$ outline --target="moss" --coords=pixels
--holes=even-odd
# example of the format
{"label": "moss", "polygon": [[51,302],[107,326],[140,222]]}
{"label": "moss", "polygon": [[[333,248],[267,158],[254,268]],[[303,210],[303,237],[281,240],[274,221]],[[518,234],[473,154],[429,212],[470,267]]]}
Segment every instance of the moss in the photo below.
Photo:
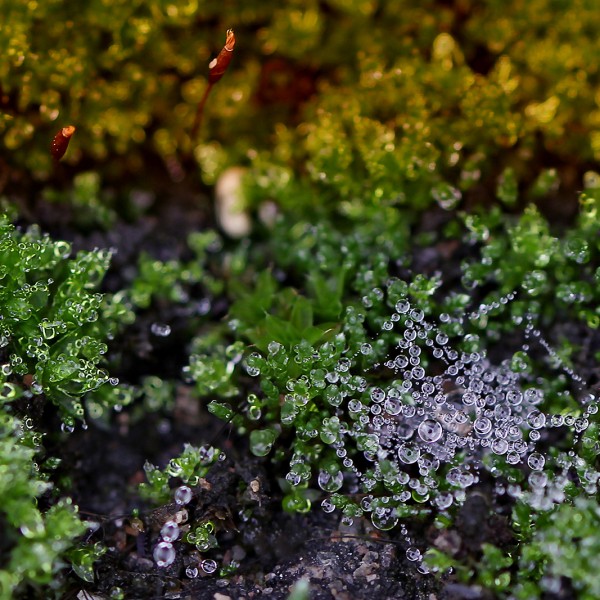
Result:
{"label": "moss", "polygon": [[[595,367],[578,374],[582,354],[593,352],[600,316],[599,182],[588,166],[600,157],[597,71],[599,14],[592,0],[459,3],[422,2],[415,7],[365,1],[206,3],[176,1],[125,4],[108,1],[80,7],[48,2],[1,6],[6,23],[0,34],[0,130],[3,134],[0,187],[18,183],[37,194],[42,181],[44,203],[69,210],[77,233],[109,232],[124,218],[136,222],[144,211],[127,197],[129,187],[154,185],[155,165],[164,162],[173,180],[191,171],[194,189],[215,183],[228,165],[244,165],[243,202],[253,217],[268,203],[277,207],[274,223],[256,223],[253,236],[236,244],[208,230],[190,235],[182,257],[164,262],[142,252],[125,276],[125,289],[103,295],[101,286],[111,260],[111,250],[72,253],[69,243],[50,239],[35,225],[26,230],[13,227],[14,214],[0,217],[0,376],[2,411],[0,494],[8,542],[1,547],[0,589],[6,597],[57,581],[65,557],[88,583],[101,548],[75,543],[84,528],[64,491],[51,486],[52,455],[41,461],[43,435],[42,406],[51,420],[57,411],[66,433],[83,417],[108,428],[115,409],[139,419],[152,410],[171,418],[178,390],[190,384],[198,401],[248,439],[249,451],[269,465],[286,511],[305,513],[318,501],[326,511],[341,510],[346,525],[366,513],[380,530],[395,530],[402,519],[431,520],[450,531],[475,485],[492,490],[494,506],[510,513],[517,532],[504,545],[484,543],[455,554],[432,550],[429,563],[440,571],[454,565],[462,581],[521,598],[553,590],[562,576],[584,597],[598,596],[592,576],[593,539],[579,562],[569,547],[595,527],[596,400],[586,387]],[[184,323],[179,339],[189,357],[180,382],[143,372],[118,385],[108,367],[117,369],[124,351],[112,341],[157,309],[176,310]],[[146,500],[166,505],[179,483],[197,485],[219,454],[189,445],[162,470],[147,463]],[[210,56],[222,46],[222,31],[233,25],[239,40],[229,73],[210,98],[199,142],[191,140],[197,105],[206,89]],[[51,164],[50,136],[68,121],[78,127],[62,166]],[[213,519],[190,525],[185,542],[202,552],[216,545]],[[168,567],[174,559],[170,521],[162,519],[156,564]],[[546,220],[551,202],[567,198],[578,215],[569,223]],[[163,338],[172,326],[154,322],[154,333]],[[420,564],[420,553],[413,549],[406,557]],[[159,182],[177,197],[176,184]]]}
{"label": "moss", "polygon": [[24,592],[28,586],[38,586],[51,585],[56,588],[60,587],[63,573],[65,552],[75,544],[77,538],[85,532],[87,526],[79,520],[76,509],[69,498],[62,498],[47,510],[43,512],[38,506],[38,499],[52,489],[52,485],[41,471],[38,463],[40,451],[40,435],[31,430],[30,419],[25,423],[3,412],[0,418],[0,459],[3,466],[0,471],[0,500],[2,507],[0,514],[3,532],[2,551],[2,567],[0,571],[0,597],[8,599]]}
{"label": "moss", "polygon": [[70,260],[71,247],[67,242],[55,242],[34,227],[24,232],[17,230],[4,215],[1,225],[2,254],[0,258],[3,283],[0,299],[4,318],[1,327],[4,360],[8,360],[6,368],[22,382],[27,378],[27,385],[36,394],[44,394],[58,406],[66,420],[84,416],[80,399],[83,394],[96,389],[108,382],[108,373],[99,366],[106,351],[106,340],[117,324],[103,313],[105,306],[103,296],[96,291],[109,265],[110,251],[79,252]]}
{"label": "moss", "polygon": [[[7,24],[0,41],[6,60],[0,75],[5,155],[14,166],[23,165],[42,176],[50,174],[50,157],[43,142],[60,121],[77,122],[78,132],[67,160],[73,164],[89,156],[98,161],[115,154],[123,158],[117,170],[137,173],[144,167],[139,148],[150,148],[165,159],[191,154],[190,133],[197,105],[207,85],[209,57],[220,49],[227,24],[235,24],[239,52],[225,83],[217,87],[208,107],[211,117],[203,141],[194,153],[206,181],[211,183],[227,164],[251,162],[258,195],[268,194],[281,173],[288,182],[276,200],[289,208],[315,202],[305,188],[319,190],[319,205],[333,211],[342,199],[344,212],[359,209],[358,204],[426,206],[436,200],[435,186],[452,185],[454,201],[437,198],[443,204],[455,204],[477,182],[500,178],[499,196],[515,203],[514,187],[537,189],[544,172],[543,153],[559,161],[558,179],[572,187],[572,165],[580,182],[584,165],[599,156],[595,80],[590,65],[595,64],[597,12],[588,0],[566,5],[546,0],[526,4],[487,2],[458,9],[429,2],[399,10],[384,4],[378,11],[369,3],[258,4],[197,6],[193,1],[124,6],[107,2],[75,11],[71,6],[43,3],[35,8],[6,6]],[[309,176],[302,184],[289,176],[299,167]]]}

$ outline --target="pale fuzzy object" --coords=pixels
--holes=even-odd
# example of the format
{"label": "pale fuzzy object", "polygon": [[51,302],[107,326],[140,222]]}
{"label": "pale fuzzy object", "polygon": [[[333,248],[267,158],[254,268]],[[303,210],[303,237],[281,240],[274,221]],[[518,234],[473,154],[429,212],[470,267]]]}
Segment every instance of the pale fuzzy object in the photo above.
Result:
{"label": "pale fuzzy object", "polygon": [[215,190],[215,210],[218,223],[222,230],[228,235],[233,238],[240,238],[249,234],[252,227],[251,220],[248,214],[245,210],[242,193],[242,180],[245,173],[245,169],[238,167],[230,167],[221,174],[216,183]]}
{"label": "pale fuzzy object", "polygon": [[268,227],[271,228],[275,225],[279,212],[278,208],[275,202],[268,200],[260,204],[258,214],[260,221]]}

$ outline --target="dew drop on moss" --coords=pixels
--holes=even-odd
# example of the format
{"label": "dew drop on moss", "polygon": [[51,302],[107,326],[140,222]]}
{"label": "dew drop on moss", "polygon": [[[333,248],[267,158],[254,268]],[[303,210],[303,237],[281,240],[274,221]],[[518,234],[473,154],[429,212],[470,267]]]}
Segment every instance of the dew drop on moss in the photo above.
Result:
{"label": "dew drop on moss", "polygon": [[61,430],[65,433],[71,433],[73,432],[75,428],[73,423],[69,422],[63,422],[61,425]]}
{"label": "dew drop on moss", "polygon": [[158,567],[166,567],[170,565],[174,562],[176,554],[175,550],[172,544],[169,542],[162,541],[154,549],[153,553],[153,557]]}
{"label": "dew drop on moss", "polygon": [[507,452],[509,445],[507,441],[501,438],[497,438],[492,441],[491,446],[492,451],[496,454],[501,455],[505,454]]}
{"label": "dew drop on moss", "polygon": [[172,542],[178,539],[180,531],[179,527],[175,521],[167,521],[161,529],[160,534],[164,542]]}
{"label": "dew drop on moss", "polygon": [[405,300],[401,300],[396,303],[395,308],[398,313],[403,314],[407,313],[408,312],[410,308],[410,304],[409,302]]}
{"label": "dew drop on moss", "polygon": [[516,452],[509,452],[506,456],[506,460],[508,464],[514,465],[518,464],[520,461],[520,455]]}
{"label": "dew drop on moss", "polygon": [[438,422],[431,419],[426,419],[419,424],[417,431],[419,436],[424,442],[429,443],[435,442],[439,440],[442,435],[442,426]]}
{"label": "dew drop on moss", "polygon": [[453,495],[448,492],[442,492],[435,498],[435,503],[440,510],[444,510],[448,508],[452,505],[453,501]]}
{"label": "dew drop on moss", "polygon": [[532,410],[527,416],[527,421],[530,426],[534,429],[539,429],[544,427],[546,423],[546,415],[538,410]]}
{"label": "dew drop on moss", "polygon": [[263,430],[256,430],[251,432],[250,437],[250,448],[252,453],[256,456],[266,456],[270,451],[277,436],[277,434],[272,430],[267,429]]}
{"label": "dew drop on moss", "polygon": [[538,471],[542,470],[545,464],[545,459],[543,455],[537,452],[534,452],[528,457],[527,462],[530,468],[534,470],[534,471]]}
{"label": "dew drop on moss", "polygon": [[210,574],[214,573],[217,569],[217,562],[211,559],[204,559],[200,564],[201,569],[205,572],[205,573]]}
{"label": "dew drop on moss", "polygon": [[402,405],[401,401],[397,398],[392,397],[388,397],[384,404],[385,411],[391,416],[395,416],[399,414],[402,409]]}
{"label": "dew drop on moss", "polygon": [[458,205],[462,198],[461,191],[449,184],[444,182],[433,187],[431,191],[431,195],[441,208],[445,210],[452,210]]}
{"label": "dew drop on moss", "polygon": [[481,436],[487,435],[492,429],[492,422],[489,418],[485,417],[479,417],[474,423],[474,428],[476,433]]}
{"label": "dew drop on moss", "polygon": [[399,520],[394,511],[390,509],[386,509],[378,506],[371,514],[371,522],[378,530],[387,531],[393,529],[397,525]]}
{"label": "dew drop on moss", "polygon": [[338,491],[341,487],[343,483],[343,474],[340,470],[334,475],[324,470],[319,473],[318,479],[318,483],[319,487],[325,491],[330,493]]}
{"label": "dew drop on moss", "polygon": [[363,343],[360,348],[361,354],[366,355],[368,355],[372,354],[373,350],[371,344],[367,343]]}
{"label": "dew drop on moss", "polygon": [[336,369],[339,373],[347,373],[351,365],[351,361],[347,358],[341,358],[338,362]]}
{"label": "dew drop on moss", "polygon": [[407,445],[402,445],[398,450],[398,456],[401,462],[405,464],[412,464],[418,461],[420,454],[420,450],[418,447],[414,447]]}
{"label": "dew drop on moss", "polygon": [[152,323],[150,328],[152,334],[158,337],[168,337],[171,333],[171,328],[168,324],[158,323]]}

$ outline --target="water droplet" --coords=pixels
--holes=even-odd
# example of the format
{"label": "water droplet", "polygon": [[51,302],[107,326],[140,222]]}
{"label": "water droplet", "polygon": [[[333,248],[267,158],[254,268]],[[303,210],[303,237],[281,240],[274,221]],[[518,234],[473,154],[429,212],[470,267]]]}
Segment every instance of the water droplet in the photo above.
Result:
{"label": "water droplet", "polygon": [[340,373],[347,373],[351,365],[351,361],[347,358],[341,358],[338,362],[336,366],[336,370]]}
{"label": "water droplet", "polygon": [[422,557],[421,553],[417,548],[413,547],[409,547],[406,551],[406,556],[409,561],[413,562],[420,561]]}
{"label": "water droplet", "polygon": [[158,544],[154,549],[153,553],[153,557],[158,567],[166,567],[170,565],[174,562],[176,555],[175,549],[171,543],[163,541]]}
{"label": "water droplet", "polygon": [[381,402],[385,399],[386,395],[384,391],[380,388],[376,387],[373,387],[370,394],[372,400],[377,403]]}
{"label": "water droplet", "polygon": [[165,542],[172,542],[178,539],[180,531],[178,524],[174,521],[167,521],[161,529],[160,534]]}
{"label": "water droplet", "polygon": [[302,480],[301,475],[295,472],[288,472],[285,478],[290,484],[294,486],[298,486],[301,482]]}
{"label": "water droplet", "polygon": [[444,510],[448,508],[452,505],[454,499],[452,494],[448,492],[441,492],[437,497],[435,501],[436,504],[440,510]]}
{"label": "water droplet", "polygon": [[541,390],[536,388],[528,388],[524,393],[524,399],[528,404],[532,405],[536,405],[541,403],[543,399],[543,394]]}
{"label": "water droplet", "polygon": [[462,197],[461,191],[447,183],[443,182],[432,188],[431,195],[441,208],[445,210],[452,210],[458,205]]}
{"label": "water droplet", "polygon": [[479,417],[474,423],[474,429],[478,435],[487,435],[491,430],[493,425],[490,419],[486,417]]}
{"label": "water droplet", "polygon": [[193,494],[191,489],[186,485],[182,485],[175,490],[175,502],[181,506],[184,506],[185,504],[189,504],[192,499]]}
{"label": "water droplet", "polygon": [[438,422],[431,419],[428,419],[421,422],[417,430],[419,436],[424,442],[431,443],[438,441],[442,435],[442,426]]}
{"label": "water droplet", "polygon": [[412,464],[418,461],[420,454],[420,449],[417,447],[412,447],[408,445],[402,445],[398,450],[398,456],[401,461],[406,464]]}
{"label": "water droplet", "polygon": [[534,470],[534,471],[538,471],[542,470],[545,464],[545,459],[543,455],[537,452],[534,452],[528,457],[527,462],[530,468]]}
{"label": "water droplet", "polygon": [[74,424],[63,422],[61,425],[61,431],[65,432],[66,433],[72,433],[74,430],[75,429]]}
{"label": "water droplet", "polygon": [[518,464],[520,461],[520,455],[516,452],[509,452],[506,456],[506,460],[509,464],[514,465]]}
{"label": "water droplet", "polygon": [[168,337],[171,333],[171,328],[168,324],[156,323],[152,323],[150,329],[152,334],[158,337]]}
{"label": "water droplet", "polygon": [[192,566],[188,566],[185,572],[187,577],[191,579],[198,577],[199,572],[198,568]]}
{"label": "water droplet", "polygon": [[284,347],[280,343],[275,341],[271,341],[268,345],[268,351],[270,355],[275,355],[279,353],[279,351]]}
{"label": "water droplet", "polygon": [[411,370],[411,377],[417,380],[422,380],[425,375],[425,371],[422,367],[418,366],[419,367],[413,367]]}
{"label": "water droplet", "polygon": [[532,410],[527,416],[527,421],[530,426],[534,429],[539,429],[545,426],[546,422],[546,415],[538,410]]}
{"label": "water droplet", "polygon": [[394,416],[399,414],[402,409],[402,405],[401,401],[397,398],[392,397],[388,397],[385,402],[384,405],[385,410],[389,415]]}
{"label": "water droplet", "polygon": [[409,311],[410,307],[410,303],[409,302],[405,300],[401,300],[396,303],[395,308],[397,312],[401,314],[405,314]]}
{"label": "water droplet", "polygon": [[371,514],[371,520],[373,524],[377,529],[385,531],[393,529],[397,524],[399,520],[394,511],[390,509],[386,509],[378,506]]}
{"label": "water droplet", "polygon": [[217,569],[217,562],[211,559],[204,559],[200,564],[201,569],[205,572],[205,573],[210,574],[214,573]]}
{"label": "water droplet", "polygon": [[506,399],[509,404],[516,406],[521,404],[523,397],[522,393],[520,391],[516,390],[509,390],[506,394]]}
{"label": "water droplet", "polygon": [[331,492],[329,493],[338,491],[341,487],[343,483],[343,474],[340,470],[334,475],[324,470],[319,472],[318,480],[318,484],[324,491]]}
{"label": "water droplet", "polygon": [[439,346],[443,346],[448,343],[449,338],[448,337],[445,333],[441,332],[438,332],[436,336],[435,341]]}

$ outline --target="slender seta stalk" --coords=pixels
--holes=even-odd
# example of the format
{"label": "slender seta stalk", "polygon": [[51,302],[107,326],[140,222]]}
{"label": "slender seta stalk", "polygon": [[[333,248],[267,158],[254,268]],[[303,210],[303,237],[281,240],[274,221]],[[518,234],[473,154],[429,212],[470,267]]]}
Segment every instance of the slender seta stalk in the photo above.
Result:
{"label": "slender seta stalk", "polygon": [[209,63],[209,82],[201,99],[198,105],[191,133],[191,138],[193,142],[196,138],[201,125],[204,113],[204,108],[209,95],[213,87],[223,76],[231,61],[236,41],[233,29],[228,29],[226,36],[226,41],[224,46],[216,58]]}

